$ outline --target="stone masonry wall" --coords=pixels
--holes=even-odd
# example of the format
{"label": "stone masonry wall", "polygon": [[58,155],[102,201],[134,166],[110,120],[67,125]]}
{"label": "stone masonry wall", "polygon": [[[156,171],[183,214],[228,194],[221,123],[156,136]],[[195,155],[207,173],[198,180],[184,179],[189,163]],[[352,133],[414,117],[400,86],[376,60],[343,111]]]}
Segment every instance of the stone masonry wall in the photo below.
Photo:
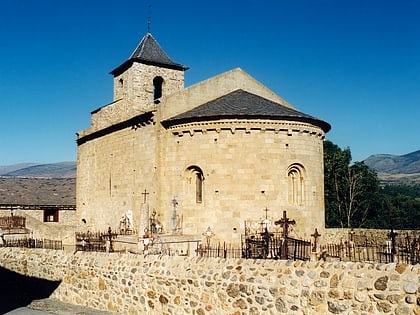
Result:
{"label": "stone masonry wall", "polygon": [[[76,185],[78,222],[86,222],[86,228],[92,231],[105,231],[110,227],[114,230],[118,230],[122,216],[129,210],[133,210],[133,219],[134,229],[138,230],[140,219],[140,212],[144,199],[141,193],[145,190],[152,192],[156,181],[155,162],[156,148],[154,132],[154,126],[147,125],[140,128],[127,128],[93,140],[78,146],[77,187]],[[149,203],[156,197],[152,194],[147,198]]]}
{"label": "stone masonry wall", "polygon": [[[346,228],[326,228],[321,236],[320,240],[322,244],[339,244],[349,240],[352,236],[355,240],[360,242],[365,239],[369,240],[373,240],[379,244],[386,244],[387,241],[390,240],[390,235],[391,230],[377,229],[372,229],[356,228],[352,229]],[[412,239],[417,237],[419,232],[415,230],[394,230],[394,234],[395,232],[397,241],[404,243],[407,236]]]}
{"label": "stone masonry wall", "polygon": [[[162,134],[160,150],[162,176],[160,182],[160,207],[155,207],[158,213],[173,195],[177,196],[179,201],[178,213],[183,219],[183,233],[201,235],[209,226],[215,234],[213,240],[240,244],[240,236],[245,227],[243,222],[253,220],[261,222],[265,214],[263,209],[268,208],[268,220],[272,222],[281,218],[285,209],[288,217],[296,221],[293,230],[300,238],[309,239],[315,228],[322,229],[324,225],[323,170],[322,156],[324,132],[311,124],[293,122],[250,119],[243,120],[237,119],[177,125]],[[288,172],[293,165],[299,165],[302,173],[299,179],[304,178],[302,185],[301,202],[292,202],[289,195],[293,190]],[[204,172],[203,201],[197,204],[195,185],[188,176],[185,170],[196,165]],[[172,214],[171,210],[166,216],[168,222]]]}
{"label": "stone masonry wall", "polygon": [[63,281],[50,298],[71,303],[122,314],[283,314],[420,314],[420,265],[354,263],[227,259],[212,259],[162,256],[144,256],[128,254],[112,254],[81,252],[74,253],[63,251],[21,249],[17,248],[0,248],[0,266],[29,276]]}

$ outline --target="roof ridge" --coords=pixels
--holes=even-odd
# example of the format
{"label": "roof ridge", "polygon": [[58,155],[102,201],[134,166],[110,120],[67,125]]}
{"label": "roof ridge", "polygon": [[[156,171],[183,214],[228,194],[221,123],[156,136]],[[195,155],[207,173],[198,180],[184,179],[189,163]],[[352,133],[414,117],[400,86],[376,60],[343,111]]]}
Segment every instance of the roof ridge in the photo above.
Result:
{"label": "roof ridge", "polygon": [[139,54],[141,55],[143,53],[144,47],[144,43],[143,43],[146,39],[146,38],[149,33],[149,31],[142,39],[138,45],[134,50],[131,55],[130,54],[129,60],[132,59],[137,50],[140,48],[140,50]]}

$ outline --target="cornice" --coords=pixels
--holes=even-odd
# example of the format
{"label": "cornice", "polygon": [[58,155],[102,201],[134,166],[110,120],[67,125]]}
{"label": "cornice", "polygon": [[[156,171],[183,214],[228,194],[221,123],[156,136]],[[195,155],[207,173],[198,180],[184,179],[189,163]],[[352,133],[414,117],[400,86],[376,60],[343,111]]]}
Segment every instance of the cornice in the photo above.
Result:
{"label": "cornice", "polygon": [[223,120],[217,121],[195,122],[175,125],[168,128],[168,129],[173,135],[181,137],[185,135],[193,136],[198,133],[203,134],[211,132],[219,133],[224,132],[229,132],[234,135],[237,132],[244,132],[248,134],[256,132],[271,132],[275,134],[284,134],[288,136],[292,136],[298,134],[312,136],[323,140],[325,137],[325,132],[319,127],[307,123],[286,121],[258,120],[251,120],[247,119],[245,120]]}

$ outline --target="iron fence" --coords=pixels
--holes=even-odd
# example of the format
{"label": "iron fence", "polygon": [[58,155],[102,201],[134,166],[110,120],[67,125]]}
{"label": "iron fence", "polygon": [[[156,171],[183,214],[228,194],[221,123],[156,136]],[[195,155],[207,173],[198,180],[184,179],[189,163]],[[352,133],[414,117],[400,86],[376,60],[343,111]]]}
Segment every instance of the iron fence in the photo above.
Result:
{"label": "iron fence", "polygon": [[113,250],[112,241],[116,239],[118,235],[118,233],[109,230],[106,232],[75,232],[76,246],[76,251],[93,251],[104,252],[108,251],[112,252]]}
{"label": "iron fence", "polygon": [[376,244],[373,242],[366,241],[364,245],[356,244],[352,242],[347,242],[343,244],[330,244],[321,246],[321,250],[325,256],[342,261],[365,262],[373,262],[386,263],[397,262],[409,264],[415,264],[420,263],[420,250],[419,246],[420,244],[416,238],[411,243],[398,245],[393,246],[391,242],[387,242],[386,244]]}
{"label": "iron fence", "polygon": [[266,232],[244,235],[242,237],[242,258],[263,259],[282,259],[305,260],[309,260],[312,246],[311,242],[303,240],[288,237],[284,237],[284,233],[276,232],[271,233],[267,231]]}
{"label": "iron fence", "polygon": [[309,260],[310,258],[311,253],[313,245],[311,242],[303,240],[291,238],[287,237],[287,259],[298,260]]}
{"label": "iron fence", "polygon": [[[320,258],[336,259],[342,261],[386,263],[397,262],[412,264],[420,263],[420,237],[416,235],[395,238],[396,233],[390,232],[391,239],[386,240],[354,236],[353,240],[338,244],[317,245],[316,241],[312,242],[288,237],[284,238],[284,233],[278,232],[266,232],[242,235],[241,244],[229,244],[225,242],[213,244],[209,242],[197,242],[195,254],[200,257],[227,258],[266,259],[278,259],[309,260],[312,253],[318,252]],[[76,250],[83,251],[113,251],[113,242],[120,233],[109,231],[105,232],[94,232],[76,233]],[[163,243],[156,239],[144,253],[151,254],[157,254],[173,256],[186,254],[186,252],[179,248],[179,242],[172,243],[168,242]]]}
{"label": "iron fence", "polygon": [[281,247],[283,240],[280,234],[276,233],[270,233],[267,231],[264,233],[258,233],[251,235],[243,235],[242,238],[243,257],[246,258],[258,259],[262,259],[279,258],[281,254]]}
{"label": "iron fence", "polygon": [[204,243],[198,244],[196,251],[196,255],[201,257],[224,258],[235,258],[258,259],[282,259],[282,253],[286,255],[284,259],[301,260],[309,260],[312,246],[311,242],[292,238],[287,238],[286,243],[279,233],[271,233],[265,236],[263,232],[262,235],[258,234],[250,236],[242,236],[242,240],[241,245],[224,243],[215,243],[217,244]]}
{"label": "iron fence", "polygon": [[[225,258],[267,259],[309,260],[311,255],[314,244],[308,241],[290,238],[287,238],[286,249],[286,257],[282,259],[281,254],[284,243],[282,237],[273,237],[268,246],[264,239],[255,237],[247,239],[241,246],[223,243],[211,244],[200,244],[197,246],[196,255],[202,257]],[[410,264],[416,264],[420,263],[420,251],[418,242],[413,242],[409,244],[410,246],[401,245],[393,248],[391,243],[383,245],[373,244],[373,240],[362,245],[355,245],[354,243],[338,244],[331,244],[319,246],[322,253],[320,258],[333,260],[359,262],[389,263],[396,262]]]}
{"label": "iron fence", "polygon": [[0,228],[3,229],[9,229],[20,228],[22,229],[26,227],[26,218],[22,216],[15,216],[11,215],[13,216],[6,216],[0,217]]}
{"label": "iron fence", "polygon": [[243,251],[240,247],[230,244],[225,243],[221,244],[220,242],[216,244],[198,244],[196,251],[197,256],[209,258],[209,257],[216,258],[243,258]]}
{"label": "iron fence", "polygon": [[33,248],[53,249],[56,250],[63,250],[62,240],[37,239],[29,238],[22,238],[20,239],[7,239],[3,240],[3,242],[2,246],[5,247],[12,247]]}

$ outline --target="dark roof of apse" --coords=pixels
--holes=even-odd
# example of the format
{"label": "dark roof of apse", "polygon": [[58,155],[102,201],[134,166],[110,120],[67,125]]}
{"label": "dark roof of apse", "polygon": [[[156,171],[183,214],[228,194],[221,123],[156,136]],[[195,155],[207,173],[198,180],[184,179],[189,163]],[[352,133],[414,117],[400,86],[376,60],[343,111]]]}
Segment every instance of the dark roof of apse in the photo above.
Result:
{"label": "dark roof of apse", "polygon": [[168,56],[155,39],[149,31],[142,39],[137,47],[127,61],[109,73],[114,75],[118,75],[124,71],[131,66],[133,62],[137,62],[145,64],[154,65],[184,71],[189,68],[185,66],[175,62]]}
{"label": "dark roof of apse", "polygon": [[183,123],[211,120],[211,121],[223,119],[258,119],[287,120],[310,123],[321,128],[325,133],[331,129],[331,125],[326,122],[275,102],[243,90],[239,89],[230,93],[208,102],[193,109],[170,118],[161,123],[166,127]]}

